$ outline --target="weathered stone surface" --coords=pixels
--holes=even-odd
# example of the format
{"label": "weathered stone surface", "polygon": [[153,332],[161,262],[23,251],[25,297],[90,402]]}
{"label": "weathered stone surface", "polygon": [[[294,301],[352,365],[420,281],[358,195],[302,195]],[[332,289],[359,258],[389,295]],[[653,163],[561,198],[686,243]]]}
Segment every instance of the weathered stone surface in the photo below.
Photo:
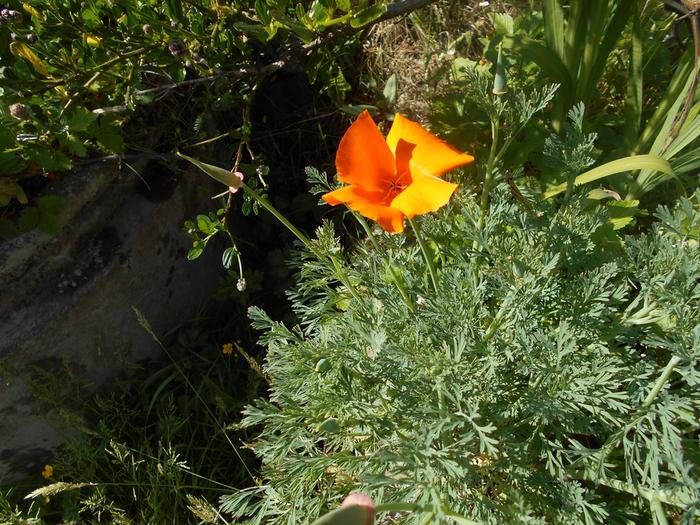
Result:
{"label": "weathered stone surface", "polygon": [[[132,307],[139,308],[157,333],[163,333],[190,316],[211,293],[220,274],[216,271],[218,255],[212,250],[198,261],[190,262],[184,258],[189,242],[180,230],[185,219],[211,207],[209,199],[198,196],[195,185],[207,181],[193,174],[184,175],[177,181],[170,174],[173,183],[154,200],[152,191],[134,191],[142,182],[130,171],[121,171],[115,162],[107,162],[70,176],[49,193],[68,193],[67,207],[61,213],[65,231],[56,238],[33,231],[0,246],[0,484],[9,483],[40,471],[51,450],[61,442],[60,432],[35,410],[34,398],[28,380],[34,366],[50,372],[66,366],[87,386],[86,394],[106,385],[129,363],[158,354],[159,349],[149,334],[139,325]],[[160,169],[155,165],[140,165],[137,170]]]}

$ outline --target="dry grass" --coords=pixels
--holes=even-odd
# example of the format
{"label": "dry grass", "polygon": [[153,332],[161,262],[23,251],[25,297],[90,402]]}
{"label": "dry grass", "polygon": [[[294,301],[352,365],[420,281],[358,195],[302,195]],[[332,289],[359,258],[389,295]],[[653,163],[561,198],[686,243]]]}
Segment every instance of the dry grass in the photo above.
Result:
{"label": "dry grass", "polygon": [[478,1],[458,0],[437,0],[439,1],[398,21],[390,21],[373,26],[365,42],[366,64],[369,76],[375,80],[379,91],[391,75],[396,73],[399,85],[398,96],[393,109],[403,114],[422,120],[428,112],[432,98],[443,90],[447,82],[450,66],[456,55],[479,60],[483,51],[480,39],[491,31],[492,27],[489,17],[490,13],[507,11],[514,15],[519,10],[530,4],[526,1],[512,2],[497,0],[491,1],[488,6],[480,6]]}

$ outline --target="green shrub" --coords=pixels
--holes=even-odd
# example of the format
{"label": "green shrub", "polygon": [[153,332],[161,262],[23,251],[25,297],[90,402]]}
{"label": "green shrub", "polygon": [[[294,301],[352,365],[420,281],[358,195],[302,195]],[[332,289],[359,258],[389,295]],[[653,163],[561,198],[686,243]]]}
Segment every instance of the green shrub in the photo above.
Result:
{"label": "green shrub", "polygon": [[[541,206],[542,218],[520,208],[502,185],[496,189],[484,230],[478,231],[479,209],[471,197],[462,195],[449,212],[423,221],[423,232],[440,248],[440,289],[429,290],[425,264],[415,244],[402,236],[383,236],[379,253],[360,245],[352,256],[352,279],[362,300],[349,300],[348,292],[329,283],[322,269],[309,260],[302,266],[298,288],[290,294],[302,322],[290,329],[253,308],[249,313],[268,351],[265,370],[270,379],[270,397],[246,408],[244,426],[260,430],[251,446],[263,461],[261,485],[223,498],[223,508],[249,523],[295,524],[309,522],[357,488],[373,495],[383,509],[415,509],[410,515],[391,514],[400,523],[447,522],[470,523],[619,523],[665,521],[672,513],[683,523],[696,523],[700,488],[697,480],[700,334],[700,252],[697,245],[700,193],[659,214],[661,218],[645,235],[617,238],[603,209],[584,213],[584,200],[577,196],[567,207]],[[406,307],[387,270],[394,264],[418,306],[414,315]],[[320,228],[317,241],[327,252],[341,249],[329,223]],[[486,248],[474,250],[474,240]]]}

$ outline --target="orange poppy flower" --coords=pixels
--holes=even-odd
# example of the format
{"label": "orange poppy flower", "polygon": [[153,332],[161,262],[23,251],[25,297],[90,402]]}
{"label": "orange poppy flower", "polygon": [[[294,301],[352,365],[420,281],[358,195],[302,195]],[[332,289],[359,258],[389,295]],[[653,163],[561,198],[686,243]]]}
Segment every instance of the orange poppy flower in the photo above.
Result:
{"label": "orange poppy flower", "polygon": [[375,220],[388,232],[397,233],[404,230],[404,218],[435,211],[446,204],[458,186],[445,181],[440,177],[450,170],[473,161],[473,157],[456,150],[418,124],[396,113],[391,130],[385,140],[369,113],[365,110],[349,128],[341,140],[336,157],[337,178],[348,185],[324,195],[322,200],[334,206],[342,203],[366,217]]}

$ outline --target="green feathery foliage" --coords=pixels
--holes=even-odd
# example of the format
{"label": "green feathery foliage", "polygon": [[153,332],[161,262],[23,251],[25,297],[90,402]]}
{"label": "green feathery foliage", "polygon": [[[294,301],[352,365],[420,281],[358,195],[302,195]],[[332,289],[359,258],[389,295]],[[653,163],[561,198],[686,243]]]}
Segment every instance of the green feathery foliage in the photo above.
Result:
{"label": "green feathery foliage", "polygon": [[[298,286],[290,295],[301,323],[290,329],[253,308],[249,314],[268,352],[265,368],[271,395],[246,408],[244,425],[260,432],[251,446],[262,461],[261,485],[222,497],[222,509],[244,523],[291,525],[311,522],[356,489],[369,493],[379,503],[379,523],[600,524],[654,523],[695,523],[700,513],[698,425],[700,406],[700,253],[698,243],[700,193],[658,213],[659,221],[643,234],[621,238],[612,229],[605,207],[587,211],[585,199],[577,191],[563,208],[546,201],[534,213],[518,207],[503,184],[495,189],[489,214],[481,230],[479,205],[470,196],[457,197],[448,211],[425,219],[421,227],[438,254],[439,290],[431,292],[424,261],[416,244],[403,236],[380,236],[381,252],[359,244],[348,273],[361,301],[330,279],[328,270],[309,255],[303,260]],[[320,252],[337,254],[342,250],[330,223],[320,227],[314,244]],[[399,277],[416,304],[415,314],[408,310],[394,281]]]}

